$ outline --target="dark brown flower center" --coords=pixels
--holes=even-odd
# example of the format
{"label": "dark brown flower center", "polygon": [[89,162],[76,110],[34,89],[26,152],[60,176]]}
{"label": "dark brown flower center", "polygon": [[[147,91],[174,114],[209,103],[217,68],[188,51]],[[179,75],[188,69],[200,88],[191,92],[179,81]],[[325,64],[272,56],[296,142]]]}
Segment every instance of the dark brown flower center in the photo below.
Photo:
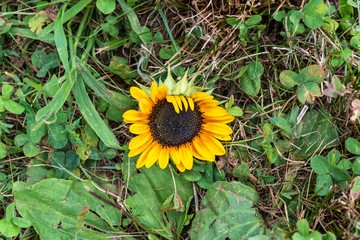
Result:
{"label": "dark brown flower center", "polygon": [[177,114],[172,103],[167,102],[167,99],[160,100],[153,108],[152,112],[149,117],[149,122],[150,130],[154,139],[158,141],[161,145],[166,146],[179,146],[183,144],[192,142],[193,138],[198,135],[201,129],[203,121],[202,115],[200,111],[199,112],[199,107],[195,104],[194,110],[191,110],[189,106],[186,112],[184,108]]}

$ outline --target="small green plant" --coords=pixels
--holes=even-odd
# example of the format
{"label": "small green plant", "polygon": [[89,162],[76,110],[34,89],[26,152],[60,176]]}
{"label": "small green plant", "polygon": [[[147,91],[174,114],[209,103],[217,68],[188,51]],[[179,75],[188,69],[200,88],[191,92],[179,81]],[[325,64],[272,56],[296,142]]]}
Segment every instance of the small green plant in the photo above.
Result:
{"label": "small green plant", "polygon": [[322,234],[318,231],[314,230],[310,230],[309,224],[307,220],[306,219],[302,219],[298,221],[296,225],[297,227],[297,232],[294,233],[291,237],[292,240],[311,240],[309,239],[316,240],[336,240],[336,236],[331,232],[329,232]]}
{"label": "small green plant", "polygon": [[24,112],[25,108],[20,104],[14,101],[16,100],[12,99],[11,98],[11,97],[14,91],[14,87],[12,85],[8,84],[3,84],[2,87],[2,94],[0,97],[0,113],[3,112],[8,111],[15,114],[21,114]]}
{"label": "small green plant", "polygon": [[301,70],[299,74],[296,73],[290,70],[285,70],[280,73],[280,80],[283,85],[289,88],[291,88],[298,85],[298,89],[297,93],[298,99],[301,103],[309,102],[307,103],[313,103],[316,97],[322,95],[320,89],[318,85],[322,82],[325,76],[325,73],[322,67],[318,65],[311,65]]}
{"label": "small green plant", "polygon": [[[259,24],[263,18],[259,15],[253,15],[244,22],[242,19],[230,18],[226,18],[226,22],[234,28],[240,30],[239,37],[240,41],[246,46],[247,45],[249,41],[255,40],[256,38],[260,37],[261,34],[266,27],[267,26]],[[251,30],[255,30],[255,36],[251,36]]]}

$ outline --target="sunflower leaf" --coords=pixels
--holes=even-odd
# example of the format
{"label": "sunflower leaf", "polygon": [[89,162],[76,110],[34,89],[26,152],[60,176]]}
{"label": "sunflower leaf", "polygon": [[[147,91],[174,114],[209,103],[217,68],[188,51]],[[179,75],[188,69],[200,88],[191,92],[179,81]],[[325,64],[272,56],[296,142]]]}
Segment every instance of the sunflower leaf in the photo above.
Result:
{"label": "sunflower leaf", "polygon": [[239,182],[215,182],[208,190],[205,197],[201,203],[203,209],[197,213],[193,221],[191,229],[189,233],[191,239],[231,239],[248,239],[264,233],[265,227],[259,212],[253,207],[259,203],[259,199],[256,191],[253,189]]}
{"label": "sunflower leaf", "polygon": [[[174,196],[174,183],[170,180],[172,176],[169,168],[161,169],[156,164],[149,168],[141,168],[141,173],[130,178],[129,185],[129,189],[137,193],[126,200],[127,205],[132,208],[132,215],[147,227],[150,228],[166,239],[175,239],[176,233],[180,234],[183,228],[187,218],[187,213],[192,196],[192,185],[181,176],[174,173],[174,177],[177,191]],[[169,210],[163,208],[168,205],[169,199],[173,201],[175,197],[176,202],[170,204],[172,210],[173,208],[182,209],[181,205],[186,207],[184,211]],[[169,221],[163,221],[166,217]],[[162,212],[162,208],[167,211]],[[173,229],[175,225],[177,228]]]}

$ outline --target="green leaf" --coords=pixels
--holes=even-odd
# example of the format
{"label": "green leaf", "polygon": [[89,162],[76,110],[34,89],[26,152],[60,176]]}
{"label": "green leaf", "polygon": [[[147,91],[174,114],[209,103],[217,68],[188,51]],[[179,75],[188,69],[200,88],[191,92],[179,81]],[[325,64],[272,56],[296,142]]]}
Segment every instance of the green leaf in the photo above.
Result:
{"label": "green leaf", "polygon": [[323,25],[324,21],[323,22],[323,17],[321,14],[314,10],[310,8],[309,8],[305,11],[304,12],[304,18],[303,18],[305,25],[311,29],[315,29],[319,28]]}
{"label": "green leaf", "polygon": [[96,7],[104,14],[109,14],[115,10],[115,0],[97,0],[96,3]]}
{"label": "green leaf", "polygon": [[[353,172],[358,175],[360,175],[360,157],[357,157],[354,162],[352,168]],[[345,170],[347,170],[346,168]]]}
{"label": "green leaf", "polygon": [[300,75],[302,78],[304,82],[314,82],[318,84],[320,84],[323,80],[325,77],[325,72],[323,68],[319,65],[311,65],[305,68],[300,71]]}
{"label": "green leaf", "polygon": [[26,142],[30,141],[28,139],[28,138],[27,134],[19,134],[15,137],[14,142],[17,147],[23,146]]}
{"label": "green leaf", "polygon": [[105,123],[96,110],[87,93],[82,79],[83,78],[79,77],[78,78],[74,86],[73,93],[78,104],[79,109],[82,114],[84,118],[94,131],[104,143],[104,144],[110,148],[121,149],[121,148],[116,138],[109,128]]}
{"label": "green leaf", "polygon": [[32,113],[28,115],[27,122],[27,134],[29,141],[31,141],[33,143],[39,143],[44,136],[46,135],[47,131],[47,126],[45,125],[35,130],[36,123],[35,118],[35,113]]}
{"label": "green leaf", "polygon": [[77,155],[75,151],[71,150],[70,150],[66,152],[64,166],[65,164],[65,167],[71,170],[75,169],[78,165],[80,163],[80,159],[78,155]]}
{"label": "green leaf", "polygon": [[341,186],[344,187],[347,185],[349,180],[351,180],[351,178],[347,172],[345,172],[347,171],[336,166],[333,166],[330,170],[331,177]]}
{"label": "green leaf", "polygon": [[182,203],[186,208],[184,212],[178,212],[173,210],[162,213],[161,208],[166,199],[174,193],[174,185],[169,167],[162,169],[156,165],[154,165],[150,168],[140,168],[141,174],[136,174],[130,178],[129,185],[129,189],[137,194],[127,198],[126,203],[128,206],[132,208],[132,215],[147,227],[151,229],[164,238],[169,239],[173,239],[176,235],[181,233],[185,222],[189,205],[193,195],[192,186],[187,180],[173,172],[178,196],[181,200]]}
{"label": "green leaf", "polygon": [[31,57],[31,61],[34,66],[38,68],[41,68],[46,65],[46,60],[47,54],[45,52],[41,51],[36,51],[36,53],[35,51]]}
{"label": "green leaf", "polygon": [[24,146],[23,149],[23,153],[24,151],[25,156],[29,157],[33,157],[40,153],[40,147],[35,144],[31,142],[27,142]]}
{"label": "green leaf", "polygon": [[110,237],[112,233],[120,231],[119,225],[121,224],[121,212],[90,194],[86,189],[89,189],[97,194],[110,201],[107,196],[98,190],[90,182],[72,181],[52,178],[44,180],[30,187],[21,182],[15,182],[13,190],[13,194],[15,198],[16,207],[21,216],[30,221],[36,231],[42,239],[50,239],[54,240],[67,239],[79,239],[83,240],[102,239]]}
{"label": "green leaf", "polygon": [[4,84],[3,86],[2,84],[2,97],[4,101],[6,101],[10,99],[14,90],[14,87],[13,86],[8,84]]}
{"label": "green leaf", "polygon": [[316,191],[318,196],[325,196],[329,192],[331,187],[333,184],[333,182],[331,177],[329,174],[325,174],[323,175],[318,175],[316,179],[315,193]]}
{"label": "green leaf", "polygon": [[5,109],[12,113],[17,114],[21,114],[25,111],[25,107],[18,103],[12,100],[8,100],[4,102]]}
{"label": "green leaf", "polygon": [[306,219],[302,219],[298,221],[296,225],[297,225],[298,232],[303,236],[305,237],[306,236],[309,234],[309,224],[307,220]]}
{"label": "green leaf", "polygon": [[248,19],[246,20],[245,25],[247,26],[251,26],[256,25],[260,22],[261,22],[262,19],[260,15],[254,15],[252,16]]}
{"label": "green leaf", "polygon": [[20,234],[20,230],[18,226],[13,224],[11,220],[12,219],[1,219],[0,222],[0,231],[4,236],[9,238],[14,237]]}
{"label": "green leaf", "polygon": [[131,41],[132,41],[137,44],[150,43],[152,40],[152,35],[151,30],[144,26],[142,26],[136,31],[134,30],[130,32]]}
{"label": "green leaf", "polygon": [[304,104],[306,101],[311,104],[314,102],[316,96],[321,96],[321,91],[318,85],[319,84],[317,84],[313,82],[305,82],[299,89],[298,94],[298,98],[300,102]]}
{"label": "green leaf", "polygon": [[254,206],[258,205],[259,201],[257,193],[254,189],[239,182],[215,182],[208,190],[201,203],[202,209],[196,215],[193,221],[192,226],[189,232],[190,238],[199,240],[206,239],[248,239],[263,233],[265,228],[261,216]]}
{"label": "green leaf", "polygon": [[229,114],[233,115],[234,116],[243,116],[243,112],[241,108],[237,106],[234,106],[229,109],[228,110]]}
{"label": "green leaf", "polygon": [[0,159],[1,159],[5,157],[6,157],[7,153],[7,148],[5,144],[1,142],[0,143]]}
{"label": "green leaf", "polygon": [[61,125],[55,124],[50,124],[48,127],[48,139],[50,144],[56,149],[60,149],[64,147],[65,147],[68,142],[68,139],[67,132]]}
{"label": "green leaf", "polygon": [[280,128],[284,130],[288,133],[290,134],[292,131],[291,127],[289,123],[286,119],[279,117],[272,117],[274,118],[270,118],[270,122]]}
{"label": "green leaf", "polygon": [[186,180],[190,182],[193,181],[197,181],[201,179],[201,174],[197,171],[193,169],[192,170],[184,172],[183,175]]}
{"label": "green leaf", "polygon": [[257,95],[260,90],[260,85],[261,81],[260,77],[263,73],[264,69],[262,65],[259,61],[255,62],[252,62],[248,64],[248,68],[245,74],[241,77],[240,78],[240,85],[244,92],[252,96],[253,96]]}
{"label": "green leaf", "polygon": [[242,162],[239,166],[233,169],[233,175],[236,177],[241,181],[245,182],[248,178],[250,174],[250,171],[248,165],[246,163]]}
{"label": "green leaf", "polygon": [[356,155],[360,155],[360,142],[357,140],[351,137],[347,139],[345,143],[346,149],[350,152]]}
{"label": "green leaf", "polygon": [[350,15],[350,17],[353,13],[353,7],[349,5],[348,6],[347,0],[340,0],[339,3],[339,11],[341,16],[343,17],[347,15]]}
{"label": "green leaf", "polygon": [[120,110],[117,108],[113,106],[109,106],[109,107],[106,112],[106,117],[113,121],[118,122],[116,123],[120,123],[123,119],[122,115],[124,114],[124,111]]}
{"label": "green leaf", "polygon": [[37,13],[35,15],[30,18],[28,23],[31,31],[37,34],[39,34],[42,30],[42,28],[47,20],[48,20],[48,18],[45,14],[41,14]]}
{"label": "green leaf", "polygon": [[280,80],[283,85],[289,88],[291,88],[303,82],[302,78],[298,74],[294,72],[289,70],[285,70],[280,73]]}
{"label": "green leaf", "polygon": [[[353,165],[352,164],[348,159],[344,159],[342,160],[341,160],[337,166],[342,169],[347,170],[351,169]],[[354,173],[355,172],[354,170],[354,166],[353,169]],[[358,174],[357,172],[356,174]],[[360,168],[360,165],[359,166]],[[359,172],[360,174],[360,171]]]}
{"label": "green leaf", "polygon": [[318,111],[313,110],[306,113],[304,118],[296,126],[296,133],[297,138],[295,139],[294,143],[297,147],[296,153],[305,156],[309,156],[316,151],[322,150],[328,148],[339,145],[337,129],[330,120],[332,118],[326,110],[322,110]]}

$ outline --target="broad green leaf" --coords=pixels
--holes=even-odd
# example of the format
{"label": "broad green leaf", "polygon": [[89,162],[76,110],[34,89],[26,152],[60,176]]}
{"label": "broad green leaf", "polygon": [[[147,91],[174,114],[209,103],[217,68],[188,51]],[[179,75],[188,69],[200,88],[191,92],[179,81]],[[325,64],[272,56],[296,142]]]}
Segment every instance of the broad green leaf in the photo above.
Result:
{"label": "broad green leaf", "polygon": [[26,134],[19,134],[15,137],[14,142],[17,147],[23,146],[26,142],[30,141],[28,139],[28,135]]}
{"label": "broad green leaf", "polygon": [[248,19],[246,20],[245,25],[247,26],[251,26],[256,25],[261,22],[262,19],[260,15],[254,15],[252,16]]}
{"label": "broad green leaf", "polygon": [[234,116],[243,116],[243,112],[241,108],[237,106],[234,106],[229,109],[228,110],[229,114],[233,115]]}
{"label": "broad green leaf", "polygon": [[[337,165],[338,167],[342,169],[347,170],[351,169],[353,165],[352,164],[348,159],[344,159],[340,161]],[[360,173],[360,171],[358,172],[356,172],[356,174]],[[353,169],[354,173],[355,172],[354,170],[354,166]]]}
{"label": "broad green leaf", "polygon": [[319,151],[328,148],[336,146],[339,144],[338,137],[337,129],[331,121],[331,117],[328,112],[324,110],[318,111],[313,110],[307,112],[304,117],[299,123],[296,127],[296,134],[297,138],[295,139],[294,143],[297,147],[296,153],[305,156],[309,156],[316,151]]}
{"label": "broad green leaf", "polygon": [[289,13],[290,18],[289,16],[290,21],[294,24],[294,27],[298,27],[297,26],[302,18],[303,18],[304,14],[303,12],[298,11],[294,10],[290,16],[290,10]]}
{"label": "broad green leaf", "polygon": [[110,237],[111,233],[118,232],[121,221],[121,212],[109,205],[91,195],[86,189],[87,188],[96,193],[104,198],[108,199],[107,196],[98,190],[90,182],[71,181],[53,178],[44,180],[30,187],[21,182],[16,182],[13,188],[13,194],[15,199],[16,207],[21,216],[30,221],[36,231],[42,239],[50,239],[54,240],[67,239],[102,239]]}
{"label": "broad green leaf", "polygon": [[250,171],[248,165],[246,163],[242,162],[239,166],[233,169],[233,175],[239,179],[239,180],[244,182],[245,181],[247,180],[250,174]]}
{"label": "broad green leaf", "polygon": [[7,153],[7,148],[5,144],[1,142],[0,143],[0,159],[1,159],[5,157],[6,157]]}
{"label": "broad green leaf", "polygon": [[2,233],[5,237],[9,238],[14,237],[20,234],[20,230],[18,226],[12,223],[13,222],[9,219],[4,218],[6,219],[0,219],[0,233]]}
{"label": "broad green leaf", "polygon": [[310,160],[310,164],[314,171],[315,172],[318,174],[322,174],[329,173],[329,172],[332,167],[331,165],[325,157],[321,156],[315,156]]}
{"label": "broad green leaf", "polygon": [[36,13],[35,15],[30,18],[28,23],[31,31],[35,33],[35,34],[39,34],[42,30],[42,28],[47,20],[48,20],[48,16],[44,14],[42,14]]}
{"label": "broad green leaf", "polygon": [[318,85],[314,82],[305,82],[299,89],[298,94],[298,98],[300,102],[304,104],[306,101],[311,104],[314,102],[316,96],[321,96],[321,91]]}
{"label": "broad green leaf", "polygon": [[24,146],[23,149],[23,153],[24,151],[25,156],[29,157],[33,157],[39,154],[40,150],[40,147],[35,144],[31,142],[27,142]]}
{"label": "broad green leaf", "polygon": [[357,157],[354,162],[352,168],[352,169],[355,174],[360,175],[360,157]]}
{"label": "broad green leaf", "polygon": [[104,14],[109,14],[115,10],[115,0],[97,0],[96,3],[96,7]]}
{"label": "broad green leaf", "polygon": [[257,62],[252,62],[248,64],[248,68],[245,74],[241,77],[240,78],[240,85],[244,92],[252,96],[253,96],[257,95],[260,90],[261,86],[260,87],[261,81],[260,77],[263,73],[264,69],[262,65],[259,61],[255,61]]}
{"label": "broad green leaf", "polygon": [[201,174],[197,171],[193,169],[192,170],[184,172],[183,174],[184,178],[188,181],[197,181],[201,179]]}
{"label": "broad green leaf", "polygon": [[25,107],[18,103],[12,100],[8,100],[4,102],[5,109],[12,113],[17,114],[21,114],[25,111]]}
{"label": "broad green leaf", "polygon": [[38,68],[42,68],[45,64],[46,66],[46,60],[47,54],[45,52],[41,51],[37,51],[33,53],[31,57],[31,61],[34,66]]}
{"label": "broad green leaf", "polygon": [[141,26],[139,30],[137,31],[134,30],[130,32],[131,41],[132,41],[137,44],[150,43],[152,40],[152,35],[151,30],[144,26]]}
{"label": "broad green leaf", "polygon": [[65,167],[66,167],[71,170],[75,169],[78,165],[80,161],[80,159],[78,155],[72,150],[70,150],[66,152],[65,159]]}
{"label": "broad green leaf", "polygon": [[304,12],[304,18],[303,18],[305,25],[311,29],[315,29],[319,28],[323,25],[324,21],[323,22],[323,17],[321,14],[314,10],[310,8],[305,11]]}
{"label": "broad green leaf", "polygon": [[56,54],[52,53],[47,55],[45,61],[45,65],[49,67],[50,69],[58,67],[59,63],[58,59]]}
{"label": "broad green leaf", "polygon": [[2,97],[4,101],[5,99],[5,101],[10,99],[14,90],[14,87],[11,85],[7,84],[3,84],[2,87]]}
{"label": "broad green leaf", "polygon": [[20,36],[25,38],[38,40],[46,43],[54,45],[55,41],[54,39],[54,35],[50,33],[45,34],[44,32],[45,28],[41,31],[39,35],[33,32],[29,29],[13,27],[8,31],[13,35]]}
{"label": "broad green leaf", "polygon": [[314,82],[318,84],[320,84],[323,80],[325,77],[325,72],[323,68],[319,65],[311,65],[305,68],[300,71],[300,75],[302,78],[304,82]]}
{"label": "broad green leaf", "polygon": [[270,122],[280,128],[284,130],[288,133],[290,134],[292,131],[291,127],[289,123],[286,119],[279,117],[272,117],[274,118],[270,118]]}
{"label": "broad green leaf", "polygon": [[68,142],[68,139],[67,132],[61,125],[55,124],[50,124],[48,127],[48,139],[50,144],[56,149],[60,149],[64,147],[65,147]]}
{"label": "broad green leaf", "polygon": [[341,186],[344,187],[348,185],[348,181],[352,179],[351,178],[347,172],[345,172],[347,171],[336,166],[332,166],[332,168],[330,170],[331,177]]}
{"label": "broad green leaf", "polygon": [[340,0],[339,3],[339,11],[341,16],[343,17],[347,15],[351,16],[353,13],[353,7],[349,5],[347,0]]}
{"label": "broad green leaf", "polygon": [[360,142],[357,140],[351,137],[347,139],[345,143],[346,149],[353,154],[358,155],[360,156]]}
{"label": "broad green leaf", "polygon": [[87,93],[82,78],[79,76],[74,86],[73,93],[78,104],[79,109],[82,114],[84,118],[94,131],[104,143],[104,144],[110,148],[121,149],[121,148],[116,138],[109,128],[105,123],[96,110]]}
{"label": "broad green leaf", "polygon": [[309,234],[309,224],[307,220],[306,219],[302,219],[298,221],[296,225],[297,225],[298,232],[303,236],[305,237],[306,236]]}
{"label": "broad green leaf", "polygon": [[298,84],[302,83],[302,78],[296,73],[292,71],[288,70],[285,70],[280,73],[280,80],[283,85],[289,88],[291,88]]}
{"label": "broad green leaf", "polygon": [[239,182],[216,182],[209,188],[201,202],[202,210],[197,212],[189,232],[190,238],[199,240],[206,239],[218,240],[223,239],[248,239],[263,233],[265,228],[260,214],[256,209],[256,205],[258,205],[259,201],[257,193],[254,189]]}
{"label": "broad green leaf", "polygon": [[33,143],[39,143],[44,136],[46,135],[47,131],[47,127],[48,126],[44,125],[39,128],[35,130],[34,129],[35,125],[36,127],[35,114],[35,113],[32,113],[28,115],[27,122],[27,132],[28,140],[32,142]]}
{"label": "broad green leaf", "polygon": [[[172,175],[169,168],[161,169],[157,165],[153,165],[151,168],[140,168],[141,174],[136,174],[130,178],[129,189],[137,194],[127,198],[126,203],[132,210],[132,215],[147,227],[150,228],[158,234],[167,239],[172,239],[182,232],[187,215],[188,208],[193,195],[191,183],[180,176],[173,172],[178,196],[185,207],[185,211],[184,212],[172,210],[161,213],[161,207],[167,198],[174,193],[174,183],[172,180]],[[166,221],[163,219],[169,219]]]}
{"label": "broad green leaf", "polygon": [[315,192],[317,192],[317,195],[321,196],[325,196],[329,192],[331,187],[333,184],[333,182],[331,177],[329,174],[326,174],[322,175],[318,175],[316,179]]}
{"label": "broad green leaf", "polygon": [[341,154],[338,150],[333,149],[333,150],[330,151],[327,155],[327,159],[330,164],[335,165],[338,163],[342,155]]}

